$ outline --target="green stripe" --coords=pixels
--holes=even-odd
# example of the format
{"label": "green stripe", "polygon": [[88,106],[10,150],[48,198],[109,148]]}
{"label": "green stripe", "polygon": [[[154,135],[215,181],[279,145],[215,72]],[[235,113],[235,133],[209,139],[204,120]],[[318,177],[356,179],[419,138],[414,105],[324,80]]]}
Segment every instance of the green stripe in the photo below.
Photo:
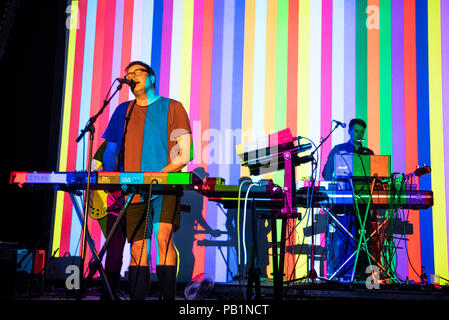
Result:
{"label": "green stripe", "polygon": [[380,80],[380,153],[384,155],[393,155],[392,144],[392,102],[391,79],[392,79],[391,68],[391,0],[380,0],[379,4],[380,20],[379,40],[380,60],[380,68],[379,72]]}
{"label": "green stripe", "polygon": [[367,121],[367,38],[366,17],[367,0],[357,0],[356,3],[356,117]]}
{"label": "green stripe", "polygon": [[[275,85],[275,129],[278,131],[282,130],[286,128],[287,100],[287,75],[288,43],[288,1],[278,1],[277,4],[276,53]],[[282,186],[284,185],[284,175],[283,171],[278,171],[273,174],[274,182]]]}
{"label": "green stripe", "polygon": [[287,85],[287,75],[288,43],[288,1],[278,1],[277,6],[277,19],[276,52],[276,59],[275,82],[276,87],[275,104],[275,127],[278,131],[286,128],[286,117]]}

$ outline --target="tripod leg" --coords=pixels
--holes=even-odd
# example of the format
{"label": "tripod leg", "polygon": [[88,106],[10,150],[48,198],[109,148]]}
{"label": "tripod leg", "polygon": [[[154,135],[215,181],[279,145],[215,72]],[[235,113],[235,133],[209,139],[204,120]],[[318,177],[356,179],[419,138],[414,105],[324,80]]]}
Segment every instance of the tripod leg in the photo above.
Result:
{"label": "tripod leg", "polygon": [[[101,276],[102,282],[105,288],[111,299],[114,299],[109,282],[108,281],[107,276],[101,263],[101,259],[99,256],[91,238],[88,228],[86,226],[86,235],[85,239],[89,246],[95,261],[94,265],[96,265],[99,270]],[[82,214],[77,201],[72,193],[69,193],[76,212],[80,221],[81,225],[83,225],[84,221]],[[83,286],[78,295],[81,299],[84,294],[85,285]],[[95,271],[91,276],[83,280],[87,281],[87,280],[92,278],[95,273]],[[83,258],[82,260],[81,270],[84,270]]]}
{"label": "tripod leg", "polygon": [[92,279],[96,272],[98,267],[103,279],[104,279],[103,284],[106,288],[105,288],[110,298],[114,301],[114,296],[112,290],[108,281],[107,282],[107,277],[102,265],[100,264],[113,236],[114,235],[119,224],[125,215],[129,205],[134,195],[132,192],[128,197],[127,201],[125,205],[121,211],[110,231],[105,242],[102,247],[99,254],[95,254],[98,258],[95,264],[90,268],[89,273],[86,280]]}

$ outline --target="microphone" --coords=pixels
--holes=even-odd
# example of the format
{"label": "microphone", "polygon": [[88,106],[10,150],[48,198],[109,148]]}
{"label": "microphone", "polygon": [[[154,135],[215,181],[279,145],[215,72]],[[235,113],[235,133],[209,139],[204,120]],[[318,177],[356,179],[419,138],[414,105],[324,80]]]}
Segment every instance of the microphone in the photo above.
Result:
{"label": "microphone", "polygon": [[341,122],[336,120],[331,120],[336,123],[337,126],[342,126],[340,127],[344,128],[346,127],[346,123]]}
{"label": "microphone", "polygon": [[120,82],[118,83],[125,84],[129,85],[132,89],[135,87],[136,83],[135,81],[124,78],[118,78],[116,80]]}

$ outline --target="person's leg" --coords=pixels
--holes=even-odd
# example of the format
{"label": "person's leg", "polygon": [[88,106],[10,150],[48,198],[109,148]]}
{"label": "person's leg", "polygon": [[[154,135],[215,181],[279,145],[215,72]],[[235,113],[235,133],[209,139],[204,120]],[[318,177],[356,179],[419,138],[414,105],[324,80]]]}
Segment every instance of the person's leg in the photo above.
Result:
{"label": "person's leg", "polygon": [[150,276],[148,260],[148,254],[149,240],[148,239],[135,241],[131,244],[131,260],[128,273],[129,281],[130,289],[129,287],[130,295],[131,300],[144,300],[147,295],[148,295],[150,287]]}
{"label": "person's leg", "polygon": [[159,281],[162,299],[167,300],[174,300],[176,293],[177,261],[177,252],[173,242],[173,235],[174,229],[172,224],[163,222],[154,225],[157,247],[157,263],[156,270]]}

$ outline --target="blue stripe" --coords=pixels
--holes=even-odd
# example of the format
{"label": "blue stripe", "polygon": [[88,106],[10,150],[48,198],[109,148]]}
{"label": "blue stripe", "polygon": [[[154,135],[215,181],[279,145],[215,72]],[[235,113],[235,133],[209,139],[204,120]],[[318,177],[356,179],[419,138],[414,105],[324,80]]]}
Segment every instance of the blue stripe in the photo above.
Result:
{"label": "blue stripe", "polygon": [[[416,0],[416,46],[420,50],[416,50],[417,72],[417,106],[419,118],[417,118],[418,126],[418,161],[420,165],[430,165],[430,149],[429,90],[428,49],[428,15],[427,0]],[[424,266],[427,274],[434,273],[435,266],[434,263],[434,244],[433,237],[432,208],[420,211],[420,222],[421,252],[422,266]],[[421,190],[431,190],[431,175],[425,175],[419,179],[419,186]]]}
{"label": "blue stripe", "polygon": [[151,66],[154,71],[156,75],[156,88],[158,91],[159,85],[160,72],[161,62],[161,48],[162,34],[163,4],[163,0],[154,0],[153,24],[152,44],[151,53]]}
{"label": "blue stripe", "polygon": [[[212,135],[210,137],[212,140],[210,146],[215,146],[209,154],[209,163],[208,168],[210,176],[214,177],[218,176],[218,163],[222,157],[223,148],[221,146],[223,135],[216,129],[220,128],[220,120],[222,77],[223,45],[223,28],[224,6],[223,0],[216,0],[214,6],[212,57],[211,87],[210,126]],[[225,281],[226,274],[219,275],[215,273],[217,263],[223,264],[223,260],[218,258],[219,252],[213,247],[206,247],[205,256],[206,256],[205,273],[215,275],[216,281]],[[213,229],[217,228],[217,203],[207,202],[207,222]],[[225,264],[218,269],[226,270]],[[211,164],[211,157],[215,161]],[[219,134],[214,136],[214,132]]]}

